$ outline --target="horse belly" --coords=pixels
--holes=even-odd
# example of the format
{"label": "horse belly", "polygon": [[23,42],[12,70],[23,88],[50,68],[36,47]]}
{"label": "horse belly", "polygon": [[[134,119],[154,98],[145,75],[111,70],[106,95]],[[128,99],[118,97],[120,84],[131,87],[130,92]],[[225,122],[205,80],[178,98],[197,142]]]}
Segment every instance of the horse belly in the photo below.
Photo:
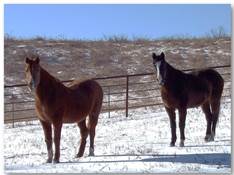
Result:
{"label": "horse belly", "polygon": [[36,107],[37,116],[39,119],[40,120],[47,122],[52,122],[51,117],[50,118],[43,106],[40,107]]}
{"label": "horse belly", "polygon": [[173,98],[167,98],[166,96],[162,95],[162,100],[164,104],[165,107],[170,108],[178,108],[179,106],[178,100],[176,100],[176,99],[172,97]]}
{"label": "horse belly", "polygon": [[81,108],[81,106],[73,107],[71,105],[71,107],[67,109],[63,116],[63,122],[66,123],[70,123],[79,122],[83,120],[88,116],[89,112],[89,110],[84,108]]}
{"label": "horse belly", "polygon": [[87,115],[67,115],[63,117],[63,123],[78,123],[86,118]]}
{"label": "horse belly", "polygon": [[207,101],[208,100],[207,95],[203,94],[205,95],[199,95],[197,94],[193,96],[188,98],[188,102],[187,107],[190,108],[197,107],[201,105]]}
{"label": "horse belly", "polygon": [[78,122],[82,121],[87,117],[83,117],[78,119],[72,118],[63,118],[63,123],[80,123]]}

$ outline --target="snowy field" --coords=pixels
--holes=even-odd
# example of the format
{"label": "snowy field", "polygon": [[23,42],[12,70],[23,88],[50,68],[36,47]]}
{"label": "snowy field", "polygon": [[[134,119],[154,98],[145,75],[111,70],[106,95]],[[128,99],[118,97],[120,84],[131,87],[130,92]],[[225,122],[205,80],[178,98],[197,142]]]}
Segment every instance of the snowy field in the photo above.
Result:
{"label": "snowy field", "polygon": [[[13,129],[10,125],[5,125],[4,138],[4,151],[5,173],[98,173],[180,173],[231,173],[231,103],[222,104],[222,105],[215,141],[207,143],[204,140],[206,125],[205,117],[200,108],[189,109],[186,122],[185,135],[186,139],[184,148],[179,147],[179,139],[178,139],[175,147],[169,147],[170,137],[169,119],[164,110],[158,111],[147,108],[143,108],[132,111],[128,119],[118,112],[111,113],[111,118],[106,114],[101,114],[99,122],[97,126],[95,142],[95,157],[88,157],[89,138],[87,143],[84,157],[79,159],[74,158],[77,152],[80,136],[76,124],[69,124],[63,125],[61,144],[61,155],[59,164],[49,164],[45,163],[47,156],[46,146],[42,129],[38,122],[36,121],[29,124],[21,123]],[[177,119],[177,138],[179,138],[178,117]]]}

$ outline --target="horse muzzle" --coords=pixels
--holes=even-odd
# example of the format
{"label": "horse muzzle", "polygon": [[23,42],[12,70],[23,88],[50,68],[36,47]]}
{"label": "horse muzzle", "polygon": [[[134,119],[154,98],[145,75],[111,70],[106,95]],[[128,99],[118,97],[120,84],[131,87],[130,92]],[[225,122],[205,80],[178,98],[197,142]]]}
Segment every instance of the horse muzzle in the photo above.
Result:
{"label": "horse muzzle", "polygon": [[36,89],[35,84],[33,81],[29,83],[28,86],[28,87],[30,91],[31,92],[35,91],[35,87]]}
{"label": "horse muzzle", "polygon": [[159,85],[163,86],[164,84],[165,86],[165,80],[163,78],[160,82],[159,80]]}

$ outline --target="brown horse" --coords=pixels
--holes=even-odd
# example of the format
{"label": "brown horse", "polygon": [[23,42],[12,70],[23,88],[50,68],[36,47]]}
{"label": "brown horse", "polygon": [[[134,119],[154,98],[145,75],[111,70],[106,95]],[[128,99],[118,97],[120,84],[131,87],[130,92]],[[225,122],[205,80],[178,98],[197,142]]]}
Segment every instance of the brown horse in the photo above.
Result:
{"label": "brown horse", "polygon": [[189,73],[184,73],[181,71],[176,69],[166,62],[164,56],[165,58],[163,51],[160,55],[152,54],[153,59],[153,63],[156,69],[157,74],[157,78],[161,87],[161,94],[162,98],[166,111],[169,115],[171,130],[171,141],[170,145],[175,146],[176,138],[176,117],[175,110],[178,109],[179,117],[180,139],[180,146],[184,146],[185,135],[184,134],[185,123],[187,111],[187,108],[197,107],[200,106],[205,114],[207,122],[207,127],[206,132],[205,141],[213,141],[214,139],[216,126],[218,119],[220,108],[220,102],[224,84],[224,81],[220,74],[216,71],[211,69],[207,69],[193,72]]}
{"label": "brown horse", "polygon": [[[77,157],[82,157],[84,152],[86,143],[86,139],[89,133],[90,139],[90,144],[89,155],[92,156],[94,155],[94,145],[95,129],[98,121],[98,117],[102,106],[103,96],[103,92],[101,87],[98,83],[93,80],[87,80],[73,85],[69,87],[64,86],[59,80],[55,78],[51,75],[44,69],[40,66],[39,61],[38,56],[36,60],[26,58],[26,79],[29,87],[34,94],[35,98],[35,105],[38,116],[44,131],[46,146],[47,144],[48,157],[47,162],[50,163],[53,161],[58,164],[60,156],[60,143],[62,124],[65,123],[72,123],[76,122],[80,130],[81,139],[79,151]],[[54,134],[55,154],[53,159],[52,138],[52,127],[53,125]],[[86,117],[89,116],[88,124],[86,126]]]}

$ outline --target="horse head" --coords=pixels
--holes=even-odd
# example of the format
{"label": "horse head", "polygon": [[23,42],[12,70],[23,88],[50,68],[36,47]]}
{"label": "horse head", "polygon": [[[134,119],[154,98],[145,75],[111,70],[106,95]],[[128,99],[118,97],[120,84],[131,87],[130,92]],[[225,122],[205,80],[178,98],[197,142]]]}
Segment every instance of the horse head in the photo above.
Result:
{"label": "horse head", "polygon": [[28,86],[31,91],[34,91],[36,89],[40,82],[40,63],[39,65],[40,60],[38,56],[35,60],[34,60],[27,57],[26,57],[25,61],[26,65],[25,73],[26,75],[26,79]]}
{"label": "horse head", "polygon": [[157,55],[154,53],[152,54],[153,62],[155,68],[157,73],[157,80],[158,80],[160,85],[164,85],[166,80],[166,65],[165,56],[163,52],[159,55]]}

